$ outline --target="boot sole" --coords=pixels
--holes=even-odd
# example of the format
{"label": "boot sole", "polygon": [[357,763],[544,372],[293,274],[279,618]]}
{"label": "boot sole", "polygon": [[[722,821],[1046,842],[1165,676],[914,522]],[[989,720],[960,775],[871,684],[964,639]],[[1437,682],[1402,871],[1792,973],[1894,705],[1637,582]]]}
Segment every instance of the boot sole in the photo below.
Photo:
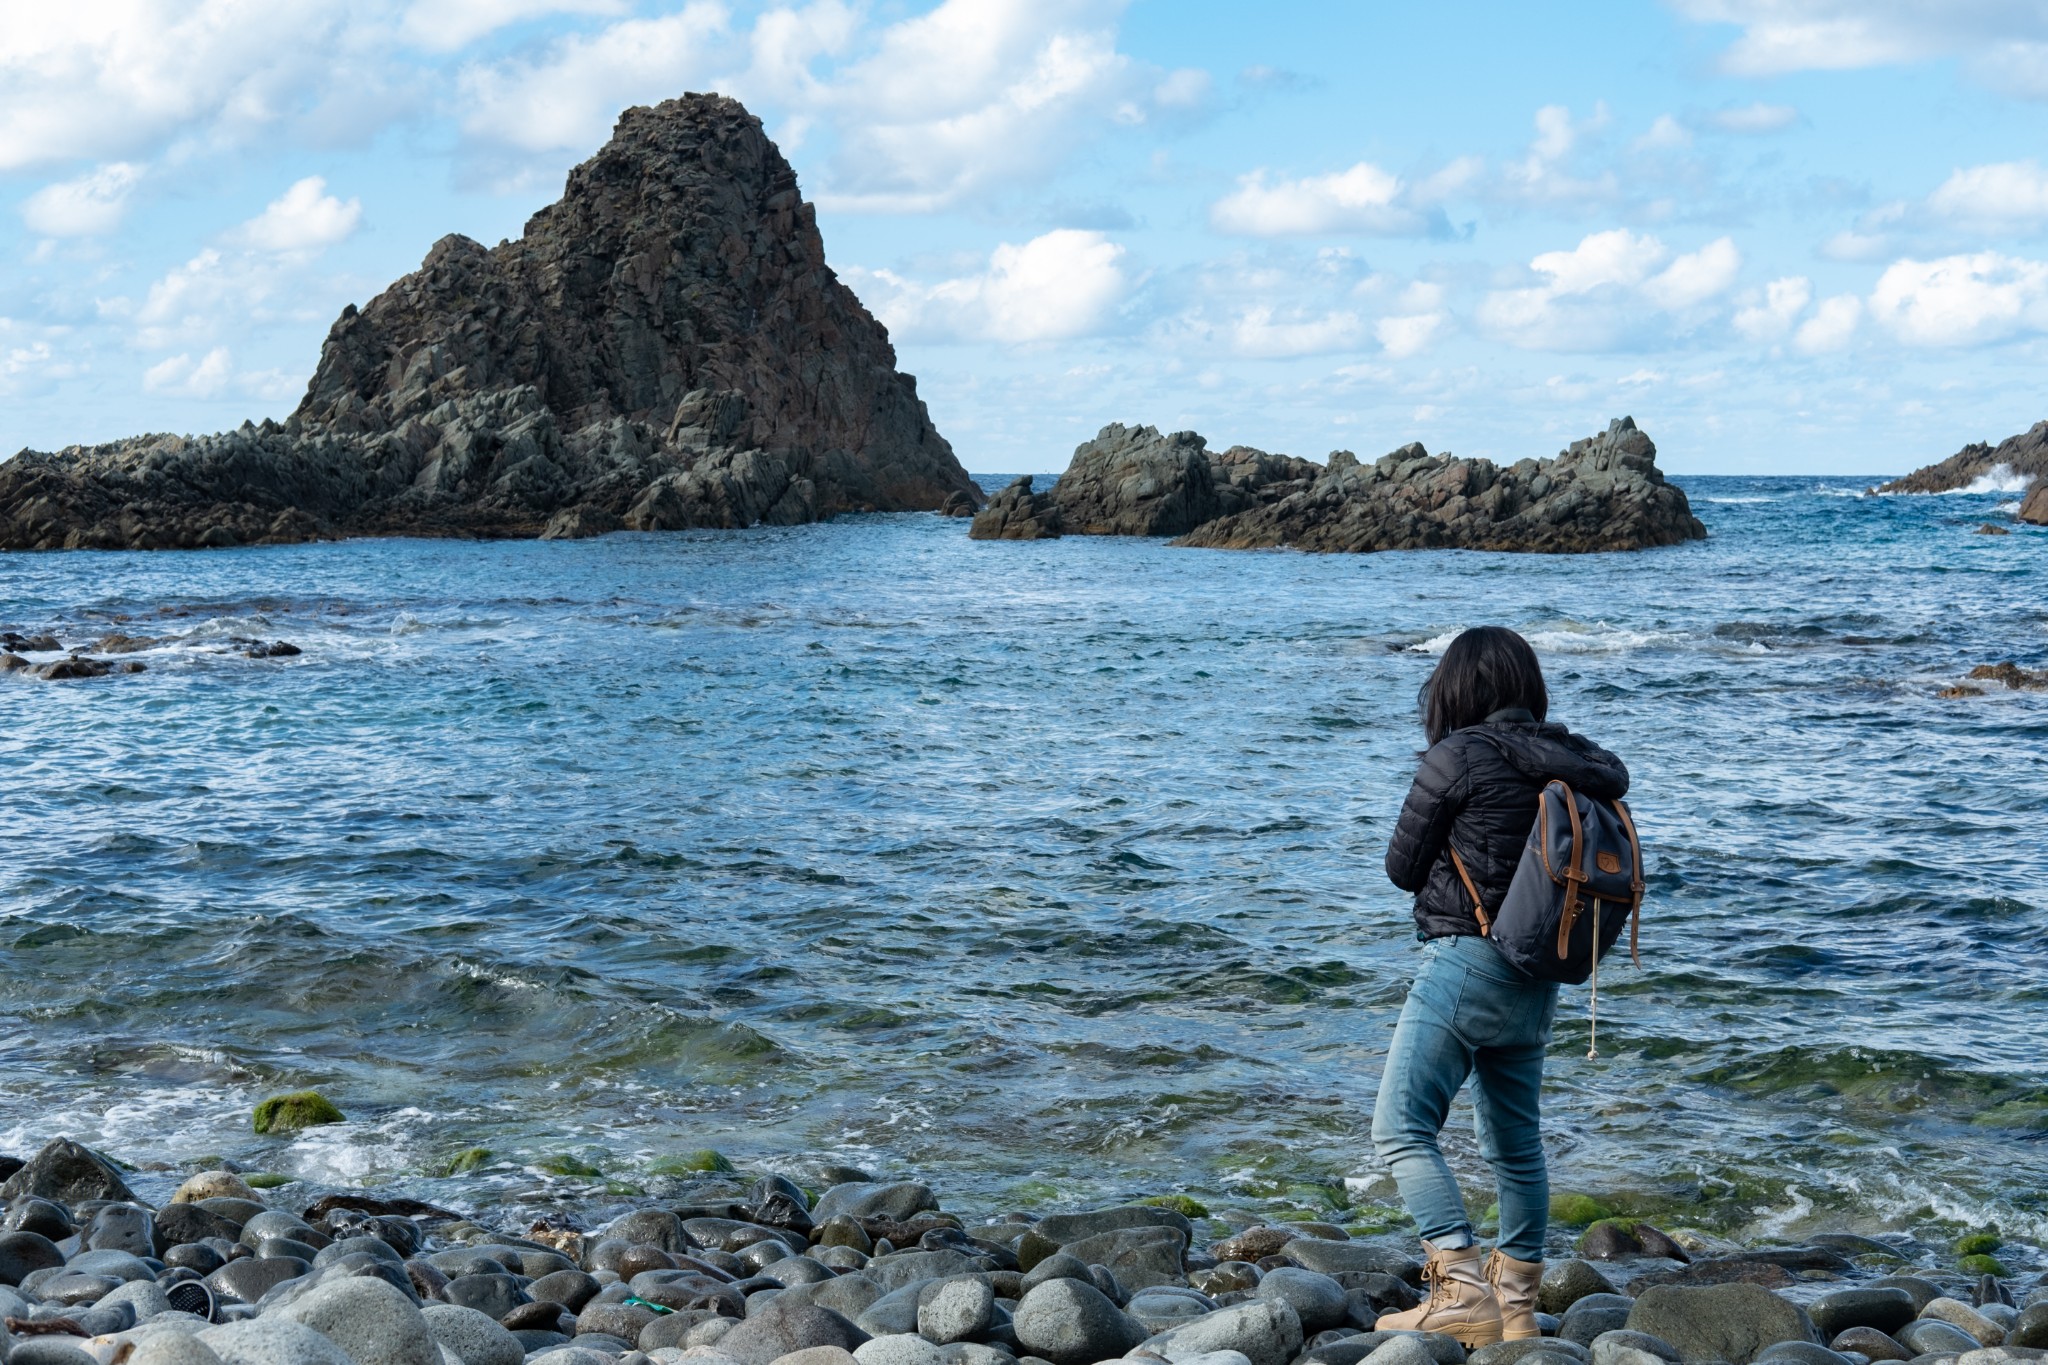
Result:
{"label": "boot sole", "polygon": [[1458,1341],[1468,1352],[1501,1342],[1503,1338],[1502,1330],[1498,1327],[1461,1326],[1454,1328],[1436,1329]]}

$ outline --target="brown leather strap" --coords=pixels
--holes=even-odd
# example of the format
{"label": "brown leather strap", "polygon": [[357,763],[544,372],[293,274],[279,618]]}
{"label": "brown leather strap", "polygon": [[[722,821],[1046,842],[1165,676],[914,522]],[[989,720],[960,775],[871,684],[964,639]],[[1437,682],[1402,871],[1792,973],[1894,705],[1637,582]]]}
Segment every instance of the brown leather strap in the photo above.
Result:
{"label": "brown leather strap", "polygon": [[1635,966],[1640,968],[1639,931],[1642,905],[1646,889],[1643,868],[1641,842],[1625,802],[1617,798],[1611,803],[1621,821],[1631,846],[1632,858],[1632,883],[1633,903],[1631,909],[1631,954]]}
{"label": "brown leather strap", "polygon": [[[1580,888],[1588,878],[1583,869],[1585,854],[1582,823],[1576,805],[1576,797],[1569,785],[1561,780],[1552,779],[1564,791],[1564,802],[1571,826],[1571,849],[1563,875],[1567,889],[1560,920],[1557,954],[1561,961],[1569,958],[1569,940],[1579,912]],[[1544,832],[1544,843],[1548,842],[1547,827]]]}
{"label": "brown leather strap", "polygon": [[1480,927],[1482,936],[1490,935],[1490,921],[1479,893],[1462,860],[1454,848],[1447,844],[1447,848],[1456,871],[1473,902],[1474,915]]}

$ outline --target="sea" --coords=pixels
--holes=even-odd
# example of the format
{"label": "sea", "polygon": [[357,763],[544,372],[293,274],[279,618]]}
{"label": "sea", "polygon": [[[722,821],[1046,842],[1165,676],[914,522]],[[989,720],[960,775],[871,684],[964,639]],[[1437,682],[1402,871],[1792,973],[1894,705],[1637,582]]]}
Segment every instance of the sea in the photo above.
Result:
{"label": "sea", "polygon": [[[2048,665],[2048,532],[2016,524],[2012,491],[1869,497],[1874,478],[1680,478],[1710,537],[1675,548],[1578,558],[1434,551],[1361,556],[1191,550],[1139,538],[980,544],[937,515],[850,516],[822,525],[539,543],[393,539],[195,552],[0,554],[0,627],[84,644],[113,632],[146,639],[140,674],[66,683],[0,678],[0,1153],[67,1135],[128,1161],[151,1190],[210,1155],[315,1187],[398,1189],[469,1211],[660,1195],[700,1150],[804,1178],[828,1163],[928,1181],[956,1208],[1044,1210],[1179,1192],[1210,1205],[1398,1230],[1397,1198],[1368,1138],[1383,1056],[1418,953],[1408,899],[1385,879],[1381,859],[1422,745],[1416,692],[1457,630],[1505,623],[1535,644],[1561,720],[1625,757],[1650,865],[1638,970],[1617,955],[1601,971],[1597,1057],[1589,1054],[1588,990],[1565,989],[1545,1094],[1554,1190],[1752,1243],[1825,1228],[1940,1238],[1994,1225],[2023,1262],[2048,1228],[2048,696],[1979,680],[1981,695],[1943,696],[1980,664]],[[308,1086],[333,1099],[347,1120],[280,1139],[251,1131],[260,1098]],[[1478,1211],[1491,1184],[1462,1105],[1445,1142]],[[283,640],[299,654],[249,658],[247,642]]]}

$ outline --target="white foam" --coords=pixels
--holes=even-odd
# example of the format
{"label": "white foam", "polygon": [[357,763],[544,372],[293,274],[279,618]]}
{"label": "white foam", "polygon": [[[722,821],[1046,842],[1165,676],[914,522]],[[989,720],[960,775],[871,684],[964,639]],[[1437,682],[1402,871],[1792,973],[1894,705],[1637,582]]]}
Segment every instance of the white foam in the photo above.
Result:
{"label": "white foam", "polygon": [[[1625,653],[1674,641],[1677,637],[1668,633],[1635,631],[1609,625],[1605,620],[1589,624],[1568,621],[1550,629],[1523,632],[1525,638],[1537,651],[1558,654],[1588,654]],[[1409,652],[1441,656],[1465,628],[1459,627],[1408,647]]]}
{"label": "white foam", "polygon": [[2015,472],[2009,464],[1999,464],[1964,488],[1949,491],[1964,494],[1982,495],[2004,493],[2024,493],[2033,483],[2031,476]]}
{"label": "white foam", "polygon": [[1758,496],[1725,496],[1721,497],[1706,497],[1700,500],[1711,504],[1734,505],[1742,505],[1771,503],[1780,500],[1774,497]]}

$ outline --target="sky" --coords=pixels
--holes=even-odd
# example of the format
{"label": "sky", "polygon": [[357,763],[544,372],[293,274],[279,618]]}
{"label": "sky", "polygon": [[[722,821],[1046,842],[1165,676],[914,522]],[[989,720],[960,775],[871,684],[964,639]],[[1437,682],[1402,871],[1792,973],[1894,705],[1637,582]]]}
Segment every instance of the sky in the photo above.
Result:
{"label": "sky", "polygon": [[1805,474],[1898,472],[2048,419],[2048,0],[1673,0],[1404,4],[1364,0],[808,0],[0,0],[0,451],[230,427],[294,408],[334,316],[408,272],[448,232],[497,243],[560,193],[566,171],[601,146],[621,109],[703,89],[734,95],[761,117],[817,205],[829,262],[890,330],[938,425],[971,471],[1055,471],[1105,422],[1144,423],[1318,459],[1341,447],[1370,459],[1407,442],[1505,461],[1544,456],[1628,413],[1656,440],[1669,473]]}

